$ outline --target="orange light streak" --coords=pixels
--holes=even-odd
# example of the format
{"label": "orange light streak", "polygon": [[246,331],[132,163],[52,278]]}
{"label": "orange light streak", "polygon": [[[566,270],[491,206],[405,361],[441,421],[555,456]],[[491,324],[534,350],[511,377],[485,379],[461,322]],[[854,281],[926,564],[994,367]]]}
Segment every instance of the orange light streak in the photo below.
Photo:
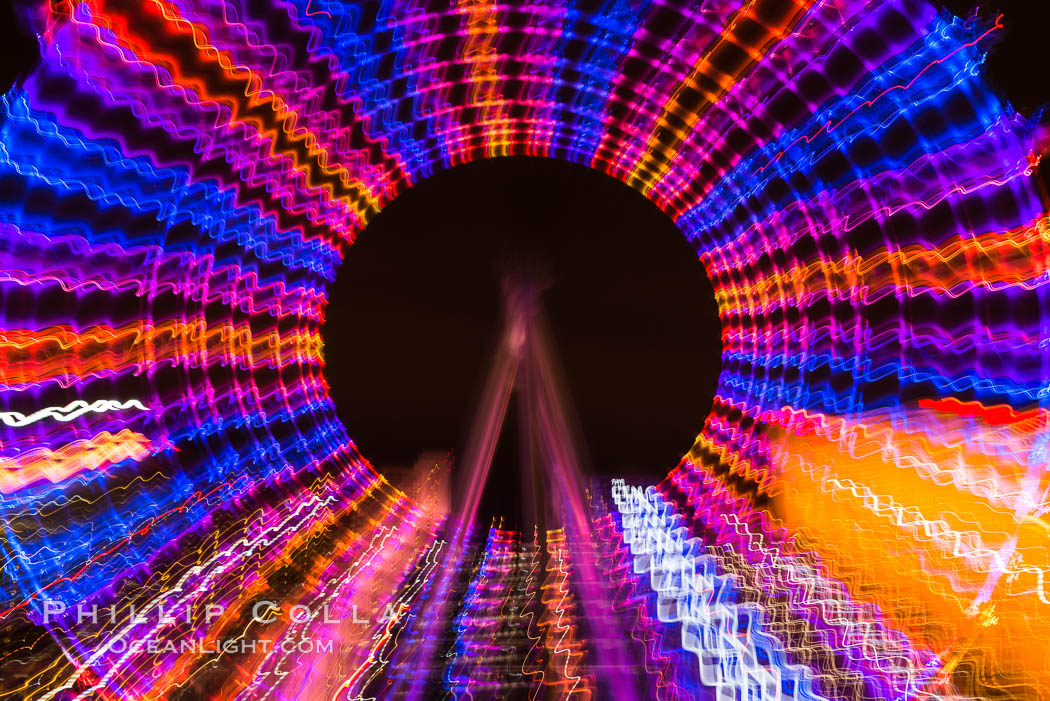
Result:
{"label": "orange light streak", "polygon": [[14,457],[0,458],[0,493],[11,494],[31,485],[44,481],[59,483],[81,472],[99,470],[127,459],[139,461],[149,456],[154,449],[154,445],[145,435],[125,429],[115,434],[104,431],[88,439],[73,441],[55,450],[44,448],[30,450]]}

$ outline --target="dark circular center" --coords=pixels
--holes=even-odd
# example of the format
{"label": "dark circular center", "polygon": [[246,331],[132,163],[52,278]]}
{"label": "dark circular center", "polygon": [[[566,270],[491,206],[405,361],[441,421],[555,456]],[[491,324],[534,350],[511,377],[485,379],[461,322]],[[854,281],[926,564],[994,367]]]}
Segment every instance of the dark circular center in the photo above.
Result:
{"label": "dark circular center", "polygon": [[[501,332],[501,277],[507,268],[526,260],[543,268],[549,285],[541,297],[565,393],[576,414],[585,472],[601,475],[645,474],[659,480],[687,452],[710,409],[720,368],[721,330],[711,285],[696,254],[670,220],[642,195],[603,173],[565,162],[527,158],[503,158],[474,163],[442,172],[412,188],[381,212],[352,246],[332,288],[325,327],[326,373],[338,413],[363,454],[381,471],[411,465],[421,452],[436,450],[462,455]],[[520,500],[518,406],[512,401],[489,479],[481,514],[503,513],[514,522]]]}

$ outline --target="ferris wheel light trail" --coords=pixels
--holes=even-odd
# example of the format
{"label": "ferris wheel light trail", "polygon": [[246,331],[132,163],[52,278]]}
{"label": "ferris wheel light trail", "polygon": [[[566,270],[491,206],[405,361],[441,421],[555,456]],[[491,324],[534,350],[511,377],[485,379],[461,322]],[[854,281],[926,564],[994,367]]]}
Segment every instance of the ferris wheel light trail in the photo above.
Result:
{"label": "ferris wheel light trail", "polygon": [[[988,51],[1011,30],[1010,15],[952,15],[931,0],[378,0],[72,0],[23,3],[40,56],[0,102],[0,701],[88,699],[416,699],[510,696],[537,699],[1016,701],[1050,698],[1050,469],[1050,220],[1045,185],[1046,125],[1021,115],[989,77]],[[407,478],[374,467],[337,416],[326,373],[324,329],[337,272],[370,222],[409,189],[459,165],[508,155],[569,161],[622,181],[652,201],[680,231],[711,281],[721,323],[721,368],[712,409],[668,465],[638,465],[652,479],[591,480],[534,288],[511,285],[504,329],[463,463],[423,465]],[[520,493],[533,533],[487,517],[482,505],[497,442],[517,391],[525,467]],[[476,192],[462,191],[461,211],[482,216]],[[1039,65],[1015,70],[1018,82],[1042,80]],[[346,319],[357,343],[376,344]],[[594,247],[614,245],[590,230]]]}

